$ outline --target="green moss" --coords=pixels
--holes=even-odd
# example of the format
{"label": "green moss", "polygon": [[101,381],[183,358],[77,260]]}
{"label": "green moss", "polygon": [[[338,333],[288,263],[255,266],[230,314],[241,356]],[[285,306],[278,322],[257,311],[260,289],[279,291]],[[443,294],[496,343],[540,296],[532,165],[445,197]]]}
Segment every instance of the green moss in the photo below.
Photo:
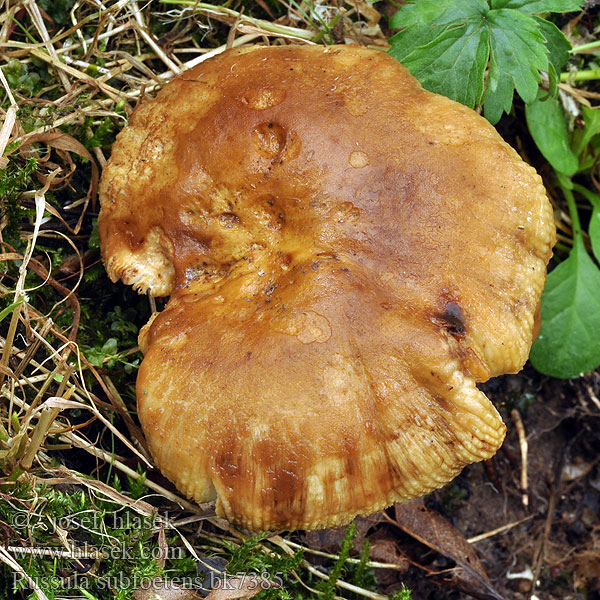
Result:
{"label": "green moss", "polygon": [[75,4],[76,0],[37,0],[38,4],[54,22],[57,26],[71,25],[70,12]]}

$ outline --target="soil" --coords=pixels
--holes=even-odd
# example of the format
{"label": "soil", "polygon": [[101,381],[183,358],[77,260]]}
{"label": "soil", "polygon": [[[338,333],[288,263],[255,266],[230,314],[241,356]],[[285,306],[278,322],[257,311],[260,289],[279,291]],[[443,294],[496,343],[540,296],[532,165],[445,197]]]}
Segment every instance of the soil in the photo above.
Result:
{"label": "soil", "polygon": [[[505,443],[494,459],[485,465],[478,464],[467,467],[456,480],[426,499],[426,505],[442,514],[468,539],[510,524],[518,524],[473,544],[498,596],[509,600],[600,599],[600,400],[600,371],[575,380],[563,381],[543,377],[531,368],[522,373],[498,378],[481,387],[501,411],[508,429]],[[379,573],[384,593],[392,593],[403,583],[411,589],[415,600],[455,600],[472,597],[491,598],[495,596],[482,590],[474,595],[457,591],[452,584],[454,562],[419,544],[397,531],[388,524],[375,528],[374,539],[386,539],[400,549],[399,553],[441,575],[433,575],[409,564],[405,573]],[[515,409],[521,417],[528,446],[527,493],[521,489],[521,450],[517,431]]]}

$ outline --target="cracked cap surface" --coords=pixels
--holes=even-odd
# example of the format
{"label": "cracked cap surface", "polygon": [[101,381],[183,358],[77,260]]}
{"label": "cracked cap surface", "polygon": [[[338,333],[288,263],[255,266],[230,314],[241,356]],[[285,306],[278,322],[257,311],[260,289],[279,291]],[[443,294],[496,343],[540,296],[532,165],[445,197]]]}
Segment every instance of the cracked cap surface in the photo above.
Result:
{"label": "cracked cap surface", "polygon": [[555,233],[551,208],[539,176],[501,139],[492,126],[470,109],[427,91],[395,60],[381,52],[355,47],[252,47],[228,51],[184,73],[135,111],[130,123],[120,134],[102,178],[99,230],[108,275],[155,296],[171,296],[166,308],[141,331],[140,342],[145,355],[137,381],[139,416],[158,467],[187,495],[202,503],[217,498],[217,513],[251,530],[313,528],[339,525],[403,499],[421,496],[453,479],[466,464],[491,457],[502,443],[506,429],[494,407],[475,384],[493,376],[520,370],[526,360]]}

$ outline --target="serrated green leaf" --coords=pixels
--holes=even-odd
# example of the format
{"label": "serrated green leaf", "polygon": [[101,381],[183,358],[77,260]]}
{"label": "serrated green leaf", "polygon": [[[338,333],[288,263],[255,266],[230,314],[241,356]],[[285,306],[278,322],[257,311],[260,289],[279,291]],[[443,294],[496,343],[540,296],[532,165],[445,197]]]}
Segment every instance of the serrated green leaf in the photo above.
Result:
{"label": "serrated green leaf", "polygon": [[[558,79],[557,74],[568,59],[569,43],[561,32],[551,23],[533,14],[539,12],[550,12],[576,10],[580,3],[572,0],[445,0],[439,2],[423,0],[401,7],[391,20],[392,26],[405,28],[390,39],[390,54],[405,64],[427,89],[444,94],[471,107],[484,101],[485,115],[493,122],[497,122],[502,113],[510,110],[515,88],[526,104],[535,100],[541,78],[540,71],[548,73],[552,88],[555,93]],[[486,90],[481,76],[489,62],[490,71]],[[424,45],[421,40],[431,40]]]}
{"label": "serrated green leaf", "polygon": [[[489,53],[489,36],[486,28],[482,26],[482,20],[478,18],[468,21],[465,25],[453,28],[404,58],[403,64],[413,73],[418,73],[420,81],[425,88],[443,94],[468,106],[473,107],[480,102],[483,94],[485,70]],[[463,73],[465,78],[457,77],[457,73]]]}
{"label": "serrated green leaf", "polygon": [[538,26],[539,30],[546,40],[546,48],[548,52],[548,60],[554,67],[558,74],[568,61],[570,57],[571,44],[560,30],[552,23],[535,15],[534,18]]}
{"label": "serrated green leaf", "polygon": [[400,62],[417,48],[422,47],[424,40],[432,40],[442,34],[451,26],[462,25],[472,16],[483,13],[489,9],[485,0],[422,0],[417,3],[403,5],[390,20],[390,28],[402,28],[404,29],[390,38],[391,49],[390,54]]}
{"label": "serrated green leaf", "polygon": [[579,10],[583,4],[583,1],[574,0],[492,0],[491,4],[492,8],[507,8],[519,10],[531,14],[537,14],[553,12],[556,13],[561,12],[570,12]]}
{"label": "serrated green leaf", "polygon": [[526,118],[529,130],[535,142],[542,154],[557,171],[566,175],[573,175],[579,169],[579,162],[577,157],[571,149],[570,145],[566,118],[561,105],[556,98],[549,96],[542,100],[544,92],[541,92],[536,100],[525,107]]}
{"label": "serrated green leaf", "polygon": [[540,32],[534,18],[511,9],[501,9],[488,12],[486,18],[490,25],[490,34],[492,53],[499,69],[505,72],[512,77],[516,89],[526,104],[532,102],[537,94],[540,79],[539,70],[547,71],[548,59],[544,36]]}
{"label": "serrated green leaf", "polygon": [[394,29],[412,26],[462,24],[475,14],[485,14],[489,9],[486,0],[420,0],[420,1],[403,5],[390,19],[390,27]]}
{"label": "serrated green leaf", "polygon": [[427,26],[416,26],[408,27],[392,36],[389,40],[391,47],[389,51],[390,55],[403,64],[406,57],[419,47],[423,40],[432,37],[437,37],[440,33],[444,33],[448,26],[439,27],[439,33],[437,26]]}
{"label": "serrated green leaf", "polygon": [[535,368],[545,374],[560,378],[570,378],[597,368],[600,363],[600,301],[600,271],[587,253],[581,238],[576,238],[574,247],[568,259],[556,267],[549,275],[542,299],[541,314],[542,324],[540,333],[532,348],[530,359]]}
{"label": "serrated green leaf", "polygon": [[501,117],[503,112],[508,113],[511,109],[514,93],[514,86],[512,78],[505,72],[499,69],[492,53],[490,60],[490,65],[488,79],[488,85],[484,101],[484,112],[485,116],[492,124],[496,124]]}

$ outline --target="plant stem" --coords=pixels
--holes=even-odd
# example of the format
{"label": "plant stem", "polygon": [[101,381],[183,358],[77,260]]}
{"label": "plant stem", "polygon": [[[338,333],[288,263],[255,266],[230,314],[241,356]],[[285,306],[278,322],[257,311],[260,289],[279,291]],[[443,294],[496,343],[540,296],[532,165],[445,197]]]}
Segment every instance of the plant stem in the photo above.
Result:
{"label": "plant stem", "polygon": [[596,206],[600,207],[600,195],[596,194],[590,190],[583,186],[579,184],[574,184],[573,189],[583,195],[594,207]]}
{"label": "plant stem", "polygon": [[574,196],[571,190],[569,189],[559,180],[559,184],[567,203],[572,224],[573,237],[574,241],[574,248],[576,249],[579,241],[583,241],[580,221]]}
{"label": "plant stem", "polygon": [[600,40],[596,40],[596,41],[588,43],[573,47],[569,52],[572,54],[578,53],[579,52],[586,51],[591,49],[600,48]]}
{"label": "plant stem", "polygon": [[334,16],[329,25],[329,29],[327,30],[324,29],[318,33],[315,37],[312,38],[312,41],[316,43],[320,43],[325,35],[327,34],[331,36],[331,31],[338,23],[342,16],[340,12]]}
{"label": "plant stem", "polygon": [[560,78],[560,82],[577,81],[586,81],[600,79],[600,68],[598,69],[594,69],[584,70],[578,71],[574,73],[561,73]]}

